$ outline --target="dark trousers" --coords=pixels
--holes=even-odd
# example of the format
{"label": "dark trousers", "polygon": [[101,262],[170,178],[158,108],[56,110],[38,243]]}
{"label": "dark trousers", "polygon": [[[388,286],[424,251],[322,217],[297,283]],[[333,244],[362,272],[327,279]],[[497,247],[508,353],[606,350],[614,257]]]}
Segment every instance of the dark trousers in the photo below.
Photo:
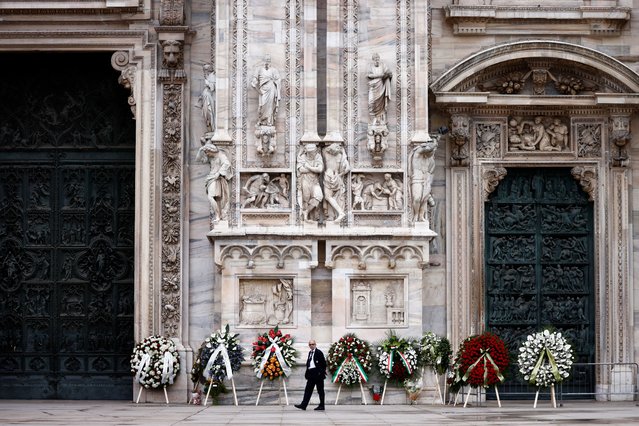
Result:
{"label": "dark trousers", "polygon": [[305,408],[306,408],[309,402],[313,392],[314,387],[317,387],[317,391],[319,396],[320,402],[319,406],[323,407],[325,402],[324,381],[324,377],[318,377],[314,374],[309,374],[305,388],[303,399],[300,405]]}

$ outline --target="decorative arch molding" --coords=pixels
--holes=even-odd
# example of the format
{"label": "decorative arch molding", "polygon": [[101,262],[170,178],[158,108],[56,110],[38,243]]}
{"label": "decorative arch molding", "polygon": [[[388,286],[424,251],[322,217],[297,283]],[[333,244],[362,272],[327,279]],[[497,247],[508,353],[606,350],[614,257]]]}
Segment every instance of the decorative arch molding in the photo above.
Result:
{"label": "decorative arch molding", "polygon": [[326,266],[333,269],[337,260],[352,258],[358,260],[358,269],[363,270],[367,269],[367,264],[371,261],[378,262],[382,259],[386,259],[388,269],[395,269],[398,260],[403,260],[418,259],[418,265],[422,268],[426,266],[428,262],[424,257],[423,248],[413,245],[399,245],[395,246],[381,245],[375,245],[360,246],[352,245],[343,245],[335,247],[330,255],[330,261],[326,261]]}
{"label": "decorative arch molding", "polygon": [[270,244],[251,246],[243,244],[232,244],[222,247],[215,262],[220,272],[224,267],[226,260],[231,259],[246,259],[246,269],[254,269],[261,262],[276,260],[276,268],[280,269],[284,268],[284,261],[289,258],[294,259],[305,259],[312,262],[313,256],[312,251],[308,246],[297,244],[283,245],[281,246]]}
{"label": "decorative arch molding", "polygon": [[546,40],[529,40],[503,44],[486,49],[472,55],[462,60],[443,73],[431,86],[432,91],[438,95],[453,92],[460,92],[459,87],[463,87],[465,82],[471,79],[480,71],[489,67],[521,59],[541,59],[546,60],[553,59],[573,62],[589,66],[598,70],[605,75],[623,84],[627,93],[639,93],[639,74],[621,62],[606,54],[590,48],[570,43]]}

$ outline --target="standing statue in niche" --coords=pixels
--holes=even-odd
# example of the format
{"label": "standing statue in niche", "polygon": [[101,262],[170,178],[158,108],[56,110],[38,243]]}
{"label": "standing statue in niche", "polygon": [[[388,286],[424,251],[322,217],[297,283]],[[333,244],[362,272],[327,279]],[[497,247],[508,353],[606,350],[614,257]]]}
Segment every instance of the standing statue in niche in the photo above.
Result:
{"label": "standing statue in niche", "polygon": [[344,150],[340,143],[333,143],[324,149],[324,157],[325,167],[323,183],[324,183],[324,196],[325,202],[329,204],[333,212],[327,212],[327,217],[336,222],[340,222],[345,216],[344,207],[345,209],[345,200],[346,186],[344,181],[344,177],[350,170],[350,166]]}
{"label": "standing statue in niche", "polygon": [[428,215],[429,207],[433,207],[435,203],[431,193],[432,191],[433,174],[435,167],[434,153],[438,145],[436,139],[423,143],[414,148],[410,156],[409,162],[413,220],[416,222],[429,222]]}
{"label": "standing statue in niche", "polygon": [[216,77],[213,68],[210,64],[206,64],[203,66],[204,74],[204,87],[201,95],[198,100],[198,105],[202,108],[202,112],[206,126],[207,132],[214,132],[216,124],[215,121],[215,103]]}
{"label": "standing statue in niche", "polygon": [[323,192],[320,183],[320,174],[324,169],[324,163],[321,155],[315,144],[306,144],[300,152],[297,157],[298,189],[298,203],[301,209],[303,221],[311,221],[311,213],[315,213],[323,198]]}
{"label": "standing statue in niche", "polygon": [[205,185],[210,206],[210,210],[212,223],[217,222],[226,218],[230,194],[228,181],[232,178],[231,164],[225,153],[221,152],[209,139],[202,138],[203,145],[199,150],[196,159],[197,161],[210,164],[210,171],[206,178]]}
{"label": "standing statue in niche", "polygon": [[287,324],[291,323],[291,316],[293,309],[293,279],[279,279],[279,282],[273,284],[272,291],[274,297],[273,300],[273,309],[275,317],[275,324]]}
{"label": "standing statue in niche", "polygon": [[380,59],[380,55],[374,52],[368,72],[368,108],[373,126],[384,126],[386,123],[386,115],[388,103],[390,102],[392,73],[389,69]]}
{"label": "standing statue in niche", "polygon": [[264,59],[264,63],[253,78],[250,85],[257,90],[259,94],[258,107],[258,120],[256,126],[274,126],[278,107],[280,99],[280,76],[278,70],[271,66],[271,59],[270,55],[266,55]]}

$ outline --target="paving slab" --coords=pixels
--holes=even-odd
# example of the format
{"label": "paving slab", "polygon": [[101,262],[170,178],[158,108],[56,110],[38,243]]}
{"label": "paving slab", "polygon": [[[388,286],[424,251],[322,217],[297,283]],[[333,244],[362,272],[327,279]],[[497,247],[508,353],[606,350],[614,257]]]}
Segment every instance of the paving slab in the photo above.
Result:
{"label": "paving slab", "polygon": [[196,406],[184,404],[137,404],[130,402],[98,401],[45,401],[1,400],[0,405],[0,425],[155,425],[159,426],[170,425],[276,425],[425,425],[574,425],[596,424],[621,425],[639,425],[639,407],[636,402],[565,401],[562,407],[552,408],[546,400],[535,410],[530,401],[504,401],[501,408],[491,401],[479,406],[407,405],[328,405],[325,411],[314,411],[311,406],[305,412],[290,406],[273,405],[269,406]]}

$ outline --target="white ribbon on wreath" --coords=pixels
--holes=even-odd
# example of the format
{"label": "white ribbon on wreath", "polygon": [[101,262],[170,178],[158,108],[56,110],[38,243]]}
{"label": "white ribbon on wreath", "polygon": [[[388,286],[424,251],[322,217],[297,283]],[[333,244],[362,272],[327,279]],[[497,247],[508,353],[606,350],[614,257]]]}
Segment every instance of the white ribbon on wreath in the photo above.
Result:
{"label": "white ribbon on wreath", "polygon": [[169,351],[165,351],[163,359],[163,367],[161,381],[162,384],[173,384],[174,376],[174,360],[172,355]]}
{"label": "white ribbon on wreath", "polygon": [[226,369],[226,377],[230,379],[233,377],[232,369],[230,359],[225,344],[220,343],[210,357],[204,370],[204,374],[208,380],[211,380],[212,376],[213,375],[211,371],[218,356],[222,356],[223,361]]}
{"label": "white ribbon on wreath", "polygon": [[149,353],[144,353],[142,356],[137,368],[137,370],[135,378],[136,382],[141,382],[141,381],[146,374],[144,370],[149,366],[151,357]]}
{"label": "white ribbon on wreath", "polygon": [[260,365],[257,375],[258,378],[262,378],[263,374],[262,373],[265,365],[268,360],[271,356],[271,351],[274,347],[274,353],[286,377],[291,373],[291,368],[287,364],[281,351],[281,349],[277,343],[279,338],[272,339],[270,336],[269,338],[271,345],[265,349]]}

